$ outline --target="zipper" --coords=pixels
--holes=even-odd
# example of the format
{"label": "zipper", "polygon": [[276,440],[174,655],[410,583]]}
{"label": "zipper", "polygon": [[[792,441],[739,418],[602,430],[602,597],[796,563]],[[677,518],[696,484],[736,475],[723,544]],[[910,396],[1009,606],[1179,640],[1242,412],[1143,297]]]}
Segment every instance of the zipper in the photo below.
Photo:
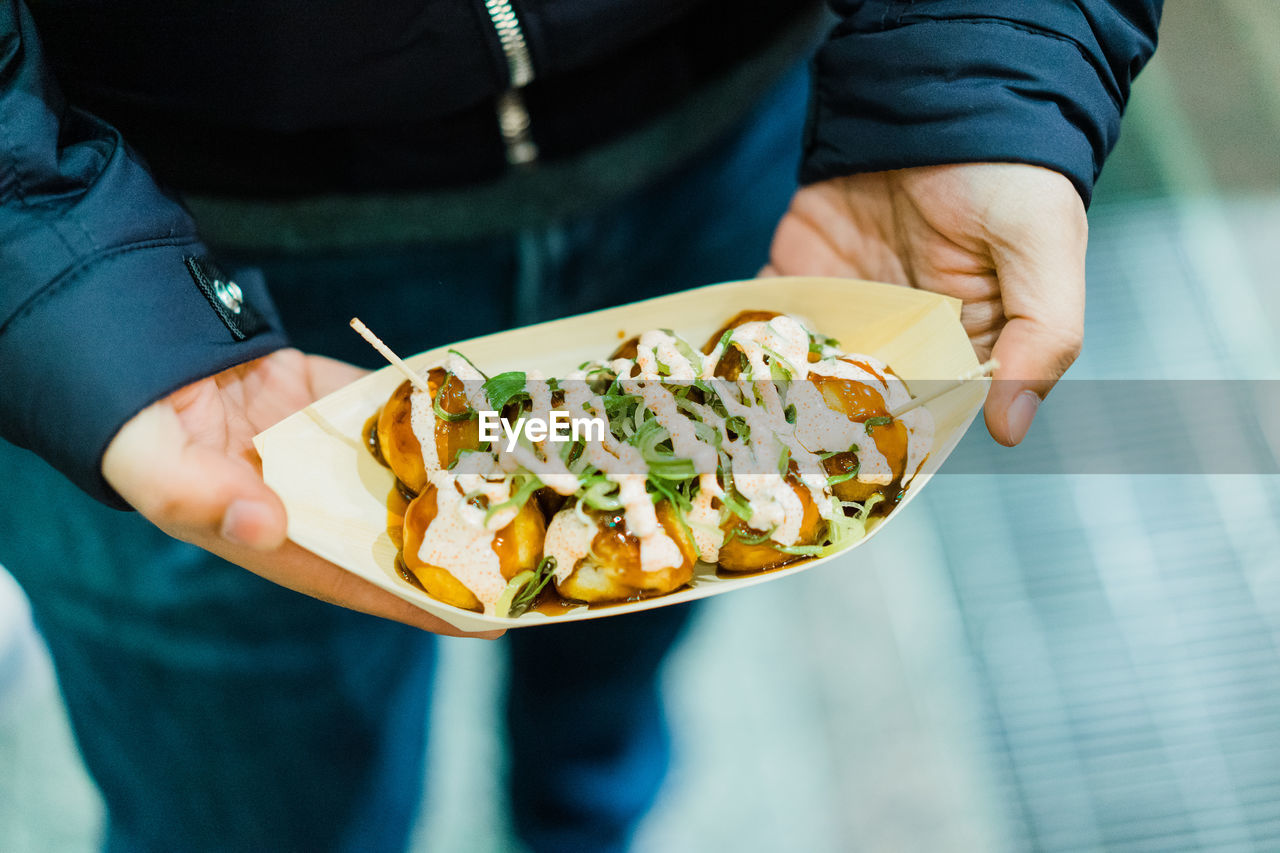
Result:
{"label": "zipper", "polygon": [[510,86],[496,101],[497,118],[505,149],[507,162],[512,165],[527,164],[537,160],[539,152],[530,132],[530,116],[520,90],[535,79],[531,54],[518,18],[510,0],[484,0],[484,5],[499,39],[509,72]]}

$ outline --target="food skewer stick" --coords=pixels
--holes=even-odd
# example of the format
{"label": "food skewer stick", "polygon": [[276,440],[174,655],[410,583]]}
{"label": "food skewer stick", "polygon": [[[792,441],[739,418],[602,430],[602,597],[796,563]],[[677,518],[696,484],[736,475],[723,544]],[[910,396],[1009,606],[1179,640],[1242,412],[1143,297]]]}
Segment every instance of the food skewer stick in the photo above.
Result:
{"label": "food skewer stick", "polygon": [[361,321],[357,318],[352,318],[349,325],[359,334],[392,365],[402,372],[416,388],[430,395],[431,391],[425,379],[415,371],[397,355]]}
{"label": "food skewer stick", "polygon": [[897,418],[903,414],[960,387],[966,382],[989,375],[999,368],[999,362],[993,358],[962,375],[952,382],[943,385],[926,395],[913,398],[909,401],[888,411],[891,417]]}

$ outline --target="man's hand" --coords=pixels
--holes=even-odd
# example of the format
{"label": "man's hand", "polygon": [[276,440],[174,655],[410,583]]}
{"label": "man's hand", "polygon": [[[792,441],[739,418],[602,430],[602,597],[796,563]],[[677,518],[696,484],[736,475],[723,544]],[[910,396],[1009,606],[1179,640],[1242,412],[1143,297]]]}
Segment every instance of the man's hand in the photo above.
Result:
{"label": "man's hand", "polygon": [[[360,377],[364,372],[353,365],[285,349],[186,386],[141,412],[124,425],[108,447],[102,465],[105,479],[128,502],[169,535],[197,545],[278,584],[335,604],[408,624],[438,634],[461,635],[457,628],[286,540],[286,512],[279,498],[263,482],[258,457],[252,443],[252,436],[312,402]],[[494,637],[501,631],[477,636]]]}
{"label": "man's hand", "polygon": [[801,188],[776,230],[766,275],[823,275],[861,278],[907,285],[963,299],[961,319],[981,360],[994,356],[1000,364],[985,407],[985,420],[993,438],[1010,446],[1023,440],[1039,403],[1079,354],[1083,332],[1087,223],[1083,204],[1073,185],[1059,173],[1033,166],[1013,164],[970,164],[917,168],[852,176]]}

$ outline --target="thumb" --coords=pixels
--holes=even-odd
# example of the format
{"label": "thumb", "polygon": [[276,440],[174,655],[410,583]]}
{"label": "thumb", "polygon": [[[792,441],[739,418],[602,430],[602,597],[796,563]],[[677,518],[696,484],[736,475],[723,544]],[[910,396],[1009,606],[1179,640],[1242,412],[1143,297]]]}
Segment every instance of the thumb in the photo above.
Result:
{"label": "thumb", "polygon": [[999,363],[985,406],[985,419],[991,435],[1002,444],[1014,446],[1024,438],[1039,405],[1079,354],[1083,339],[1085,296],[1085,260],[1088,226],[1081,198],[1067,179],[1056,173],[1033,167],[1005,167],[1000,173],[1013,180],[1001,184],[1005,194],[989,209],[987,227],[1006,321],[991,351]]}
{"label": "thumb", "polygon": [[204,544],[212,537],[263,551],[280,546],[286,539],[286,513],[280,500],[264,483],[259,472],[249,460],[194,441],[171,406],[162,401],[142,411],[123,426],[103,456],[102,471],[108,483],[143,515],[173,537]]}
{"label": "thumb", "polygon": [[1073,361],[1080,350],[1080,335],[1045,327],[1032,319],[1016,317],[1006,323],[994,345],[991,356],[999,362],[984,408],[986,425],[993,438],[1007,446],[1014,446],[1023,440],[1042,401]]}

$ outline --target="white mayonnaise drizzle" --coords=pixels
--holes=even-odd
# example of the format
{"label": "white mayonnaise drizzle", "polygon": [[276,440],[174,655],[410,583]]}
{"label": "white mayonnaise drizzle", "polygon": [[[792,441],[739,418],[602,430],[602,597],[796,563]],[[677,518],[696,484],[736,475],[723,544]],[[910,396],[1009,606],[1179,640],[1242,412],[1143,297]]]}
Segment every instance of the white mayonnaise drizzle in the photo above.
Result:
{"label": "white mayonnaise drizzle", "polygon": [[565,508],[558,512],[552,519],[547,529],[544,547],[544,556],[555,558],[555,580],[557,584],[562,583],[570,576],[580,561],[590,553],[592,543],[599,529],[594,519],[588,516],[575,512],[573,508]]}
{"label": "white mayonnaise drizzle", "polygon": [[700,561],[714,564],[718,560],[725,534],[721,527],[721,511],[713,506],[713,501],[723,496],[723,491],[714,474],[702,474],[699,479],[700,484],[698,492],[693,499],[691,508],[686,517],[693,535]]}

